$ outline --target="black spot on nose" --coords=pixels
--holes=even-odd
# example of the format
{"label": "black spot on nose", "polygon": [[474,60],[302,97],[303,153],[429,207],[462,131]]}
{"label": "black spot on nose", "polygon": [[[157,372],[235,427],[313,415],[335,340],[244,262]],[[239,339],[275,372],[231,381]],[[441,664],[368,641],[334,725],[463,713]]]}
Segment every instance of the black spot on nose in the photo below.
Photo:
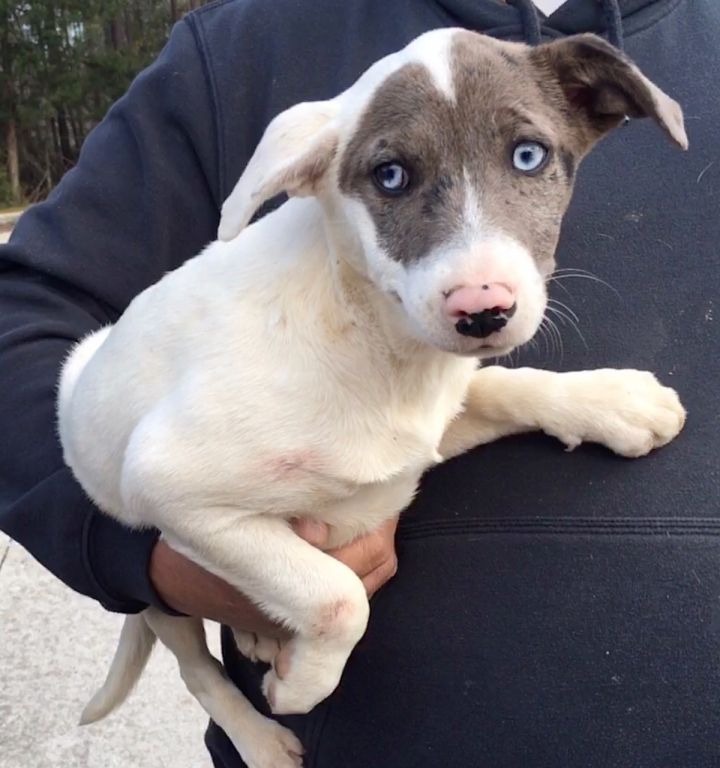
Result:
{"label": "black spot on nose", "polygon": [[517,303],[508,309],[504,309],[497,307],[480,312],[464,316],[455,325],[456,330],[462,335],[477,338],[485,338],[505,327],[508,321],[515,313],[517,308]]}

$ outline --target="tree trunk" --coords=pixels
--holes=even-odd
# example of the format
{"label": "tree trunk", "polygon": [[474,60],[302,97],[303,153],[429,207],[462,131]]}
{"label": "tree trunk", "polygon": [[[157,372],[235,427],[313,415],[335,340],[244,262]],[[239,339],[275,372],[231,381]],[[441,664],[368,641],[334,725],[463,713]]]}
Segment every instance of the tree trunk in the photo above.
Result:
{"label": "tree trunk", "polygon": [[21,193],[19,167],[19,158],[16,121],[14,115],[10,117],[7,124],[6,135],[6,145],[8,172],[11,188],[11,194],[14,202],[19,203],[21,200]]}
{"label": "tree trunk", "polygon": [[44,142],[45,177],[46,192],[46,196],[49,196],[54,185],[51,161],[49,149],[49,142]]}
{"label": "tree trunk", "polygon": [[124,27],[124,35],[126,43],[126,47],[132,49],[134,41],[133,26],[130,12],[126,8],[123,13]]}
{"label": "tree trunk", "polygon": [[52,116],[49,120],[50,134],[52,139],[53,149],[53,153],[57,163],[57,159],[61,157],[61,152],[60,143],[56,119]]}
{"label": "tree trunk", "polygon": [[76,115],[77,113],[70,112],[69,119],[70,117],[70,125],[72,129],[73,141],[75,148],[75,154],[78,155],[84,141],[84,137],[82,129],[82,121]]}
{"label": "tree trunk", "polygon": [[117,17],[113,17],[110,23],[110,34],[112,47],[114,51],[119,51],[121,48],[121,33],[119,21]]}
{"label": "tree trunk", "polygon": [[57,121],[61,155],[62,163],[64,169],[71,165],[74,158],[74,154],[71,147],[66,112],[63,106],[57,109]]}

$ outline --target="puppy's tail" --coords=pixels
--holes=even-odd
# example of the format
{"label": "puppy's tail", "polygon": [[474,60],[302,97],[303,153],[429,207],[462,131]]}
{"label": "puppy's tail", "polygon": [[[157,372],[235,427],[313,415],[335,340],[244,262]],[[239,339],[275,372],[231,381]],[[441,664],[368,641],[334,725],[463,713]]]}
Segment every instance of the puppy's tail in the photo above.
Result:
{"label": "puppy's tail", "polygon": [[125,700],[140,677],[150,656],[156,637],[141,613],[127,616],[123,625],[117,649],[104,683],[83,710],[79,725],[93,723],[105,717]]}

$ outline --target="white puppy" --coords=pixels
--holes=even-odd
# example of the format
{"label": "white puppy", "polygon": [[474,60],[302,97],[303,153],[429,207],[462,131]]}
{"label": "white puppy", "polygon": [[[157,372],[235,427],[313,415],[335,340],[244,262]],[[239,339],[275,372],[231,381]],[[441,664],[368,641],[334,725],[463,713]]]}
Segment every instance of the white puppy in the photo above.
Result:
{"label": "white puppy", "polygon": [[[116,325],[91,335],[74,349],[62,371],[58,409],[60,434],[67,463],[100,509],[130,526],[156,526],[172,546],[233,585],[295,634],[282,650],[289,668],[282,680],[268,670],[263,688],[274,713],[306,712],[332,692],[369,618],[364,586],[350,569],[296,537],[288,523],[290,516],[310,516],[331,525],[335,546],[373,529],[408,506],[425,469],[475,445],[524,430],[541,429],[572,447],[585,440],[600,442],[624,456],[640,456],[672,439],[683,426],[684,412],[676,395],[645,372],[607,370],[562,374],[534,370],[478,369],[478,360],[505,354],[532,339],[543,318],[560,223],[570,197],[575,167],[596,141],[628,115],[653,117],[682,148],[687,144],[680,108],[619,53],[595,36],[582,35],[532,49],[456,29],[431,31],[373,66],[347,91],[328,102],[300,104],[274,118],[223,210],[218,242],[136,298]],[[257,713],[225,677],[206,649],[201,620],[169,617],[150,609],[126,622],[107,682],[84,712],[85,722],[100,718],[122,701],[141,672],[156,635],[177,655],[188,688],[233,741],[249,768],[284,768],[301,764],[301,745],[291,732]],[[298,197],[246,229],[261,203],[283,191]],[[238,635],[242,651],[269,660],[275,646]]]}

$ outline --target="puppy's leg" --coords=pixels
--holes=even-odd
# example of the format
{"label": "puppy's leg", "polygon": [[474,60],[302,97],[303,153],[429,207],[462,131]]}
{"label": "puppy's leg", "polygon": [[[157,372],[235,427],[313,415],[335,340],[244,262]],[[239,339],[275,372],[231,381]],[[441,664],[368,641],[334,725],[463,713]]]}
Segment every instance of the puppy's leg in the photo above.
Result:
{"label": "puppy's leg", "polygon": [[247,517],[247,512],[225,508],[198,512],[176,511],[171,514],[173,533],[166,536],[173,546],[247,595],[272,618],[288,627],[295,635],[280,651],[273,669],[266,673],[264,691],[274,712],[283,714],[307,712],[336,688],[350,652],[365,631],[369,613],[367,596],[361,581],[348,567],[299,538],[284,519],[268,516]]}
{"label": "puppy's leg", "polygon": [[[380,484],[365,488],[359,498],[354,495],[334,502],[331,507],[323,509],[323,520],[331,526],[325,549],[333,549],[346,545],[363,535],[374,530],[390,519],[395,518],[410,504],[416,491],[420,476],[420,471],[411,471]],[[287,654],[283,653],[276,665],[274,661],[285,645],[274,639],[243,632],[234,631],[235,640],[240,652],[253,661],[260,661],[275,664],[276,668],[282,668],[283,663],[287,661]]]}
{"label": "puppy's leg", "polygon": [[475,446],[509,435],[538,429],[559,439],[571,450],[582,442],[596,442],[605,445],[618,454],[629,457],[642,456],[672,440],[684,426],[685,412],[675,391],[661,385],[650,372],[607,369],[567,373],[557,373],[527,368],[513,369],[492,366],[478,370],[471,381],[464,410],[450,425],[441,442],[440,453],[446,460]]}
{"label": "puppy's leg", "polygon": [[292,732],[278,723],[261,715],[226,677],[222,666],[210,653],[207,647],[203,625],[200,619],[168,616],[153,608],[148,608],[143,615],[150,627],[164,645],[170,649],[177,659],[181,675],[188,689],[199,702],[211,718],[224,730],[249,768],[299,768],[302,764],[302,745]]}

